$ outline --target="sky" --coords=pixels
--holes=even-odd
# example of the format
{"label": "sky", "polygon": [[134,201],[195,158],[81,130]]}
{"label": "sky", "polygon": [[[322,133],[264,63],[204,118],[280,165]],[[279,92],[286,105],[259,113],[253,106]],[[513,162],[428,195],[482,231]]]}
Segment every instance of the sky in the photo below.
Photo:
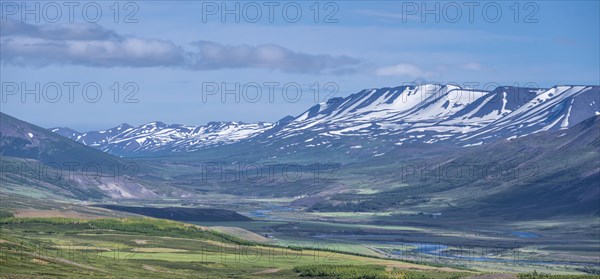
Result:
{"label": "sky", "polygon": [[600,85],[600,1],[478,2],[350,1],[220,2],[205,1],[85,2],[31,2],[1,2],[0,54],[1,112],[44,127],[69,127],[82,132],[110,128],[123,123],[138,125],[154,121],[192,125],[198,125],[213,121],[274,122],[288,115],[298,115],[309,108],[332,97],[344,97],[365,89],[425,83],[454,84],[473,88],[490,90],[500,85],[547,87],[562,84]]}

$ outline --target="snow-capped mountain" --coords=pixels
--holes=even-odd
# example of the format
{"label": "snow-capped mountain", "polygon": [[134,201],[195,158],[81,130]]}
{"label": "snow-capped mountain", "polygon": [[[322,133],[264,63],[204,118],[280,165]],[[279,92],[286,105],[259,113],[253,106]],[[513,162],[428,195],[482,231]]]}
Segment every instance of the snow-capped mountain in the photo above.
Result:
{"label": "snow-capped mountain", "polygon": [[168,125],[162,122],[153,122],[137,127],[126,124],[122,124],[109,130],[95,131],[80,133],[68,128],[53,128],[52,131],[81,143],[109,153],[122,156],[149,153],[190,152],[203,148],[234,143],[257,135],[271,128],[274,124],[266,123],[248,124],[237,122],[211,122],[205,125],[197,126],[188,126],[176,124]]}
{"label": "snow-capped mountain", "polygon": [[287,117],[274,124],[211,123],[201,126],[166,125],[160,122],[154,122],[135,128],[125,124],[109,130],[80,134],[69,129],[60,128],[52,130],[82,143],[117,155],[140,154],[147,152],[176,152],[200,150],[204,148],[236,143],[245,144],[259,144],[263,147],[274,147],[272,155],[284,155],[325,147],[351,151],[368,149],[373,156],[382,155],[385,150],[397,146],[415,143],[423,144],[444,143],[467,147],[505,139],[512,139],[543,131],[569,128],[586,119],[600,114],[600,86],[556,86],[549,89],[538,89],[511,87],[499,87],[492,91],[472,90],[452,85],[427,84],[418,86],[406,86],[365,90],[344,98],[334,98],[313,107],[296,117]]}
{"label": "snow-capped mountain", "polygon": [[392,136],[398,145],[410,142],[431,143],[450,140],[466,144],[494,141],[500,138],[510,138],[522,136],[537,132],[571,127],[587,118],[600,114],[600,86],[559,86],[548,89],[534,89],[510,87],[500,87],[490,92],[464,89],[457,86],[448,85],[444,86],[430,84],[425,86],[388,88],[365,90],[345,98],[335,98],[313,107],[291,121],[270,137],[275,138],[285,138],[304,137],[312,132],[316,137],[311,140],[331,142],[344,137],[364,137],[368,139],[375,139],[382,136]]}

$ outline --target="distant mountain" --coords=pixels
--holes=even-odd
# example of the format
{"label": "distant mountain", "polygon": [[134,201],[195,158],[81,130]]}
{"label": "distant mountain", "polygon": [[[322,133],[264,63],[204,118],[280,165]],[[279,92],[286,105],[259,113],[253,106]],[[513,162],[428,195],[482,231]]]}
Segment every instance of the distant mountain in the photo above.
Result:
{"label": "distant mountain", "polygon": [[162,122],[153,122],[136,127],[125,124],[106,130],[80,133],[68,128],[52,128],[51,131],[69,138],[81,143],[112,154],[123,156],[188,152],[200,150],[205,148],[235,143],[258,135],[269,129],[274,125],[268,123],[248,124],[237,122],[213,122],[199,126],[188,126],[176,124],[168,125]]}
{"label": "distant mountain", "polygon": [[394,145],[417,143],[450,143],[461,146],[472,146],[508,138],[522,137],[537,132],[571,127],[589,117],[600,114],[600,86],[559,86],[548,89],[534,89],[510,87],[500,87],[490,92],[464,89],[456,86],[425,85],[413,87],[408,86],[367,90],[342,98],[335,98],[314,107],[270,133],[263,141],[270,144],[281,142],[286,145],[280,146],[288,152],[306,148],[334,147],[342,142],[347,150],[366,148],[370,148],[374,155],[380,154]]}
{"label": "distant mountain", "polygon": [[106,143],[109,139],[122,132],[133,127],[128,124],[124,123],[114,128],[107,130],[99,131],[95,131],[89,132],[84,135],[72,129],[66,127],[52,128],[51,131],[61,135],[77,141],[83,144],[91,146],[99,146],[103,143]]}
{"label": "distant mountain", "polygon": [[263,123],[247,124],[232,122],[215,122],[200,126],[168,125],[161,122],[153,122],[135,128],[125,124],[109,130],[89,132],[81,134],[65,128],[56,128],[51,130],[92,147],[120,156],[149,156],[206,150],[221,146],[237,145],[232,149],[243,148],[249,151],[258,146],[269,151],[264,159],[282,157],[302,153],[318,153],[324,150],[364,156],[380,156],[397,145],[442,143],[467,147],[496,141],[502,139],[512,139],[543,131],[550,131],[568,128],[590,117],[600,114],[600,86],[557,86],[547,89],[537,89],[513,87],[499,87],[492,91],[471,90],[452,85],[426,85],[364,90],[344,98],[334,98],[313,107],[296,117],[286,117],[274,124]]}

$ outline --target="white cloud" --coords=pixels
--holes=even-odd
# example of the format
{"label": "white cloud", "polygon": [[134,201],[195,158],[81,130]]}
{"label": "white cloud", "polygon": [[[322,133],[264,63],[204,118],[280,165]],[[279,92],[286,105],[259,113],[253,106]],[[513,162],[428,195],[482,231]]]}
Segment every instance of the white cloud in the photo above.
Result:
{"label": "white cloud", "polygon": [[413,64],[402,63],[400,64],[378,68],[375,72],[377,76],[395,76],[417,78],[423,78],[432,76],[433,74],[432,72],[428,72]]}
{"label": "white cloud", "polygon": [[169,67],[194,70],[201,70],[259,68],[295,73],[338,74],[354,72],[360,60],[347,56],[336,56],[325,54],[310,54],[299,52],[274,44],[261,44],[256,46],[244,45],[226,45],[209,41],[199,41],[194,43],[195,49],[188,51],[169,40],[140,38],[122,35],[95,24],[45,25],[36,25],[13,21],[0,24],[4,32],[0,38],[2,63],[25,66],[26,65],[40,66],[69,64],[96,67]]}
{"label": "white cloud", "polygon": [[307,73],[331,73],[340,72],[346,70],[352,70],[359,63],[358,59],[352,58],[347,56],[317,55],[296,52],[281,46],[273,44],[263,44],[255,46],[243,45],[225,45],[208,41],[200,41],[193,44],[198,48],[197,52],[191,53],[193,60],[189,66],[195,69],[249,68],[255,68],[278,69],[286,72]]}
{"label": "white cloud", "polygon": [[479,63],[471,62],[469,63],[467,63],[461,66],[461,68],[465,70],[478,71],[483,69],[483,68]]}

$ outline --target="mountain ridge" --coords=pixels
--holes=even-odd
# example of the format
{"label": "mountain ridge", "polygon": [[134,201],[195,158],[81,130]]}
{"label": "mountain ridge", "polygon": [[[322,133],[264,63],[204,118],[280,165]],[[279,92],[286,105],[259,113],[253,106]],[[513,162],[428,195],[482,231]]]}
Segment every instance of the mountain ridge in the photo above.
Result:
{"label": "mountain ridge", "polygon": [[592,116],[600,114],[600,86],[568,86],[560,85],[549,88],[530,88],[501,86],[489,91],[464,88],[454,85],[425,84],[416,86],[385,87],[377,89],[366,89],[345,97],[336,97],[315,105],[297,116],[287,116],[274,123],[210,122],[204,125],[192,126],[152,122],[116,133],[120,126],[108,130],[74,133],[69,129],[54,128],[53,131],[77,141],[115,155],[124,156],[148,156],[199,151],[219,146],[256,143],[273,147],[274,156],[291,155],[305,149],[338,146],[348,148],[357,147],[346,142],[377,140],[388,146],[419,143],[451,143],[465,147],[524,136],[542,131],[568,128]]}

